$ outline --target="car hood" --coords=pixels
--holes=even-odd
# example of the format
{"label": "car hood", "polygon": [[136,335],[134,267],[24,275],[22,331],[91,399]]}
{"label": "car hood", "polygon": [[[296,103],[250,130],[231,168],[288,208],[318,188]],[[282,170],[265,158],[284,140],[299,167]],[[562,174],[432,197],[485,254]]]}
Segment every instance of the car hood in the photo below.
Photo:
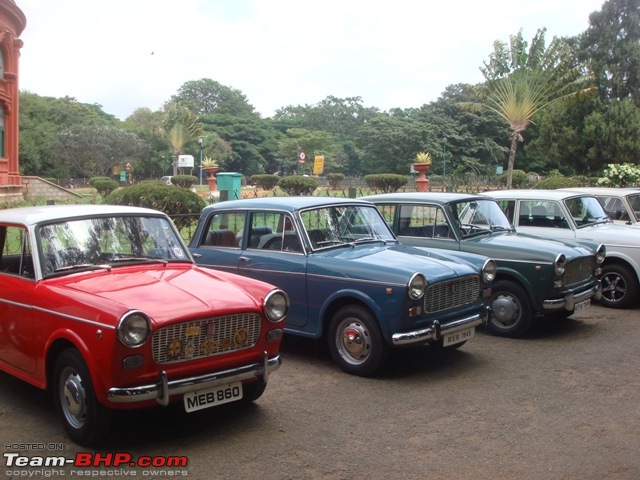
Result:
{"label": "car hood", "polygon": [[[236,275],[221,273],[187,264],[173,266],[169,265],[161,268],[119,267],[106,272],[72,275],[59,278],[51,288],[52,292],[86,305],[96,307],[101,311],[118,317],[130,309],[136,309],[144,312],[157,322],[171,321],[179,319],[241,311],[261,310],[261,299],[249,293],[262,291],[264,296],[269,289],[269,285],[262,288],[256,288],[257,282]],[[246,289],[241,286],[246,283],[252,288]]]}
{"label": "car hood", "polygon": [[466,275],[479,274],[485,257],[474,256],[475,263],[464,260],[453,252],[424,249],[409,247],[395,242],[391,244],[369,244],[350,247],[340,247],[313,253],[309,256],[308,273],[342,277],[365,280],[405,283],[417,272],[424,274],[430,284],[444,280]]}
{"label": "car hood", "polygon": [[609,223],[581,227],[576,230],[576,237],[583,240],[588,240],[597,243],[631,246],[636,247],[640,245],[640,229],[630,228],[628,226],[616,225]]}
{"label": "car hood", "polygon": [[559,253],[563,253],[568,260],[587,255],[594,255],[593,251],[582,244],[566,239],[557,240],[520,233],[510,232],[497,232],[487,235],[478,235],[462,240],[463,245],[467,246],[469,250],[488,255],[496,259],[543,261],[553,262]]}

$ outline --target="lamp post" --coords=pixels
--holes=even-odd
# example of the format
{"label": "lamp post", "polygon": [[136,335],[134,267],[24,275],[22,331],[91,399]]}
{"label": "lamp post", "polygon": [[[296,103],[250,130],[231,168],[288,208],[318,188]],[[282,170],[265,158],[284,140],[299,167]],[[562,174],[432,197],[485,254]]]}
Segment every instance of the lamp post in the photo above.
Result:
{"label": "lamp post", "polygon": [[443,143],[443,187],[445,191],[446,189],[446,147],[447,139],[445,136],[442,141]]}
{"label": "lamp post", "polygon": [[202,165],[203,159],[203,137],[199,137],[197,141],[200,149],[200,181],[200,185],[203,185],[203,174],[202,176],[203,169]]}

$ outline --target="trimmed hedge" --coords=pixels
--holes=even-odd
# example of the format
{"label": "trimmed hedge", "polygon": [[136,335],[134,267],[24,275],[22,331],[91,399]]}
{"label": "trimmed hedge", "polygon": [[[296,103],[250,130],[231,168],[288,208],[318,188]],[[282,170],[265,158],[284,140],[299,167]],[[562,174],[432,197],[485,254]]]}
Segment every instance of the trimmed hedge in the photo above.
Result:
{"label": "trimmed hedge", "polygon": [[90,185],[97,190],[100,195],[103,199],[109,195],[119,187],[118,182],[114,180],[107,177],[95,177],[89,180],[94,180]]}
{"label": "trimmed hedge", "polygon": [[206,205],[206,201],[190,190],[185,188],[176,188],[161,181],[155,180],[141,182],[137,184],[124,187],[111,193],[108,197],[103,200],[104,204],[137,206],[159,210],[171,216],[178,229],[188,226],[193,222],[193,218],[179,216],[189,214],[199,214]]}
{"label": "trimmed hedge", "polygon": [[179,187],[189,189],[198,181],[197,177],[190,175],[177,175],[171,177],[171,183]]}
{"label": "trimmed hedge", "polygon": [[281,178],[280,176],[271,174],[258,174],[251,176],[251,181],[255,182],[256,186],[265,190],[271,190],[275,188]]}
{"label": "trimmed hedge", "polygon": [[295,196],[302,196],[311,195],[318,188],[318,182],[314,179],[310,177],[300,176],[290,176],[281,178],[277,185],[281,189],[288,195]]}
{"label": "trimmed hedge", "polygon": [[396,174],[371,174],[364,177],[367,186],[373,189],[380,189],[385,193],[392,193],[396,191],[407,184],[409,180],[408,176]]}
{"label": "trimmed hedge", "polygon": [[552,176],[554,177],[549,177],[538,182],[531,188],[536,189],[555,189],[575,187],[579,187],[583,185],[583,182],[576,178],[556,176]]}
{"label": "trimmed hedge", "polygon": [[344,179],[345,175],[341,173],[330,173],[326,175],[326,178],[331,188],[338,188],[340,184]]}

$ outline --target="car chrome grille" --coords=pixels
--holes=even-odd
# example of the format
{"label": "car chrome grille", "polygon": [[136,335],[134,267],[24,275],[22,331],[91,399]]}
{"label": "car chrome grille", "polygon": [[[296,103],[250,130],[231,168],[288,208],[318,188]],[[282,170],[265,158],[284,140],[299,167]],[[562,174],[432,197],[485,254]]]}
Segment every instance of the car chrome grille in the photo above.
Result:
{"label": "car chrome grille", "polygon": [[478,276],[468,276],[431,285],[426,289],[424,303],[424,307],[425,313],[434,313],[472,303],[477,300],[479,296],[480,280]]}
{"label": "car chrome grille", "polygon": [[564,280],[566,285],[568,286],[588,280],[593,275],[595,267],[595,257],[586,257],[568,263],[565,269]]}
{"label": "car chrome grille", "polygon": [[161,328],[153,335],[152,344],[154,362],[161,364],[172,363],[214,356],[222,354],[246,349],[255,345],[260,335],[261,323],[261,316],[256,313],[241,313],[176,324]]}

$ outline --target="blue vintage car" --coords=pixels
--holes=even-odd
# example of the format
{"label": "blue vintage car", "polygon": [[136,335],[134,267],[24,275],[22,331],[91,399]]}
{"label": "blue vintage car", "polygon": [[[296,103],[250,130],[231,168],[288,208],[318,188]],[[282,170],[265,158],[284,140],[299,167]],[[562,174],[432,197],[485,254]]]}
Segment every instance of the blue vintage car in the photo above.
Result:
{"label": "blue vintage car", "polygon": [[496,272],[495,262],[485,256],[456,252],[421,250],[399,244],[375,206],[368,201],[313,197],[271,197],[221,202],[204,208],[189,247],[197,263],[263,280],[278,286],[287,292],[291,303],[284,332],[311,338],[326,337],[333,358],[345,372],[365,376],[373,375],[381,368],[392,346],[431,344],[439,347],[457,348],[474,335],[475,327],[488,321],[490,314],[487,301],[491,294],[490,284]]}

